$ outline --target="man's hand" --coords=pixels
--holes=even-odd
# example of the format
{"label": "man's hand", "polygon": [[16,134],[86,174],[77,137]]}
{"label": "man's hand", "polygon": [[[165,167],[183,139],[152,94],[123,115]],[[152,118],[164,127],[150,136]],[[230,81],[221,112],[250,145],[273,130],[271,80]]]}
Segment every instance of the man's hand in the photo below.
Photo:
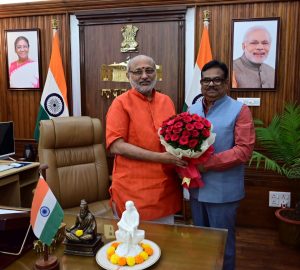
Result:
{"label": "man's hand", "polygon": [[162,152],[164,153],[160,153],[159,161],[158,162],[165,164],[170,164],[185,168],[188,164],[188,162],[177,157],[167,152]]}
{"label": "man's hand", "polygon": [[167,152],[156,152],[141,148],[137,146],[130,144],[126,142],[122,139],[118,139],[113,143],[112,144],[110,148],[110,152],[113,154],[118,154],[126,157],[132,159],[141,160],[166,164],[170,164],[175,165],[181,167],[185,167],[189,164],[187,162],[179,158],[178,158]]}

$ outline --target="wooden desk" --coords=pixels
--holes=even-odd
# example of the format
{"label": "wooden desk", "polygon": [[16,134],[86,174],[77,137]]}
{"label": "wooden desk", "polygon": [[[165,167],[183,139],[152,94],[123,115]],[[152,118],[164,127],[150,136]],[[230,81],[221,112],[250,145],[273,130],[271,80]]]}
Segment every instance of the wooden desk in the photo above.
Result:
{"label": "wooden desk", "polygon": [[[39,163],[37,162],[32,162],[25,166],[17,168],[10,169],[2,172],[0,172],[0,205],[10,206],[17,207],[31,207],[32,198],[33,198],[32,190],[34,189],[39,177],[38,175]],[[7,161],[0,161],[0,164],[7,164],[12,163]]]}
{"label": "wooden desk", "polygon": [[[168,225],[145,223],[141,223],[139,227],[145,230],[146,238],[158,244],[161,249],[162,254],[158,262],[147,269],[175,270],[184,269],[189,270],[193,269],[210,270],[221,270],[223,263],[223,256],[227,234],[227,230],[203,228],[190,226],[178,225]],[[60,269],[69,270],[85,270],[102,269],[97,263],[94,257],[87,257],[68,255],[63,255],[64,246],[60,245],[53,253],[60,259]],[[10,270],[26,270],[31,269],[38,256],[32,251],[30,251],[5,269]],[[116,220],[108,219],[103,219],[97,218],[97,222],[98,232],[104,233],[104,226],[113,225],[114,231],[117,229]],[[75,216],[65,215],[65,221],[69,228],[75,221]],[[104,241],[106,243],[115,240],[105,238]]]}

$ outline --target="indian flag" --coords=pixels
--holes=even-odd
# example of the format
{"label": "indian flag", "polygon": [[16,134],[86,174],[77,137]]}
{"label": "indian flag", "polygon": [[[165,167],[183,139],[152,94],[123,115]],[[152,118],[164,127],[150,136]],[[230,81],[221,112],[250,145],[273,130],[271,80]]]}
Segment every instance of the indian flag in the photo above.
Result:
{"label": "indian flag", "polygon": [[41,176],[36,187],[33,200],[32,202],[30,223],[33,229],[33,231],[36,237],[49,246],[50,246],[53,239],[63,219],[64,215],[63,211],[57,200],[46,182],[42,176]]}
{"label": "indian flag", "polygon": [[59,41],[58,36],[57,30],[54,30],[53,35],[52,46],[52,50],[49,68],[45,84],[40,103],[40,107],[37,119],[36,125],[34,133],[34,137],[37,141],[39,138],[39,124],[40,120],[45,120],[50,119],[54,117],[58,117],[69,116],[69,113],[67,99],[67,89],[66,84],[60,51]]}
{"label": "indian flag", "polygon": [[209,22],[208,21],[204,21],[204,26],[201,39],[196,62],[195,64],[193,77],[190,89],[188,91],[186,94],[185,103],[182,111],[186,111],[189,106],[196,102],[199,97],[201,93],[201,87],[200,83],[201,75],[201,71],[204,65],[208,62],[212,60],[212,55],[210,43],[209,39],[208,26]]}

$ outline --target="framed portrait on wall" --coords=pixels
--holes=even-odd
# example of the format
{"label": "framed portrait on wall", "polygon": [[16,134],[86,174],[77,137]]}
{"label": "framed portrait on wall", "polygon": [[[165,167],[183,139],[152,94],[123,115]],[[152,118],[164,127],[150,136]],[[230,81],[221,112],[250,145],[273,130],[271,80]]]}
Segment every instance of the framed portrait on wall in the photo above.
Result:
{"label": "framed portrait on wall", "polygon": [[279,38],[279,27],[280,21],[278,17],[274,18],[237,19],[232,19],[232,42],[231,73],[231,90],[276,90],[277,81]]}
{"label": "framed portrait on wall", "polygon": [[39,29],[18,29],[16,30],[5,30],[6,46],[7,66],[8,88],[11,90],[16,89],[25,90],[32,89],[39,90],[41,86],[41,69],[40,56],[39,33]]}

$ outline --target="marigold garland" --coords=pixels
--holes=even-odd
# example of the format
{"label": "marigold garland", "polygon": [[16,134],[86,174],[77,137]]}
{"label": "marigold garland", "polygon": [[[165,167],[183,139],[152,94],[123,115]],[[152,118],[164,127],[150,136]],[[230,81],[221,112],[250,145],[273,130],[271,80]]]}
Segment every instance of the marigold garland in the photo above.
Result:
{"label": "marigold garland", "polygon": [[152,247],[148,244],[140,242],[142,243],[139,244],[142,248],[144,250],[134,257],[130,256],[126,257],[122,257],[118,256],[115,252],[117,248],[120,243],[118,242],[113,242],[110,246],[106,251],[107,257],[110,262],[117,265],[122,266],[128,265],[129,266],[133,266],[136,264],[140,264],[147,260],[152,254],[153,256],[153,251]]}

